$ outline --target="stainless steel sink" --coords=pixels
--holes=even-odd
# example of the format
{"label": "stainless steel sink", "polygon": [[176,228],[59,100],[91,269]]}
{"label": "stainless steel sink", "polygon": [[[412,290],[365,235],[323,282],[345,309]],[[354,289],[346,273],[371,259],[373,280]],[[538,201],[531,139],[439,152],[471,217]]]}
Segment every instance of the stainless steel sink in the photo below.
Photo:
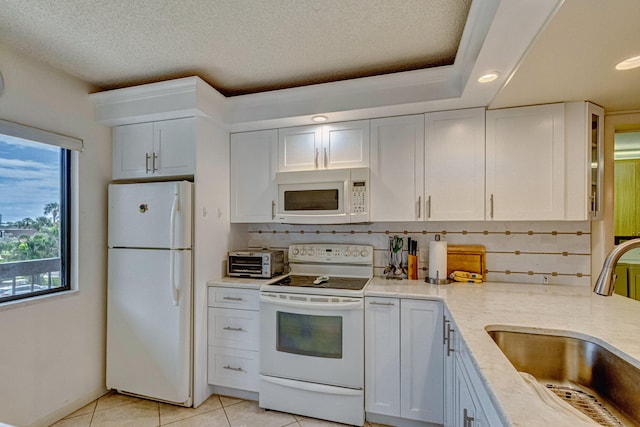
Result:
{"label": "stainless steel sink", "polygon": [[520,372],[526,372],[561,398],[602,425],[625,426],[633,426],[640,425],[640,369],[598,344],[587,340],[558,335],[549,335],[523,331],[501,330],[496,327],[488,327],[487,332],[516,369]]}

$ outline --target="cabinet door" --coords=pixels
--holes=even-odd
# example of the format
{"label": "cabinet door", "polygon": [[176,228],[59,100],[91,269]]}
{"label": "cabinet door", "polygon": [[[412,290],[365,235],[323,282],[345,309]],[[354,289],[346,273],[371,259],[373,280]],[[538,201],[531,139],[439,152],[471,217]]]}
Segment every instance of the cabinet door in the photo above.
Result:
{"label": "cabinet door", "polygon": [[630,297],[630,292],[628,272],[628,266],[620,263],[618,263],[615,268],[616,279],[614,283],[614,292],[619,295],[627,297]]}
{"label": "cabinet door", "polygon": [[615,160],[614,185],[614,234],[617,236],[636,236],[639,230],[637,217],[639,212],[640,198],[637,196],[638,192],[638,184],[640,180],[640,160],[636,159],[630,160]]}
{"label": "cabinet door", "polygon": [[487,111],[486,116],[486,187],[487,207],[486,218],[496,220],[564,220],[565,191],[564,138],[564,104],[552,104],[547,105]]}
{"label": "cabinet door", "polygon": [[400,416],[400,304],[398,299],[366,297],[365,303],[365,411],[392,416]]}
{"label": "cabinet door", "polygon": [[152,174],[153,136],[153,123],[142,123],[128,125],[118,126],[113,129],[112,176],[113,180],[143,177],[148,177]]}
{"label": "cabinet door", "polygon": [[174,176],[193,175],[195,170],[195,157],[196,119],[193,117],[180,119],[163,121],[154,123],[154,152],[152,160],[152,167],[154,176]]}
{"label": "cabinet door", "polygon": [[454,427],[480,426],[481,424],[477,418],[476,401],[475,395],[469,379],[465,370],[464,365],[458,357],[456,357],[455,370],[455,408],[453,422]]}
{"label": "cabinet door", "polygon": [[443,322],[442,339],[443,347],[444,369],[444,419],[443,423],[445,427],[451,427],[455,418],[455,360],[457,336],[455,330],[455,326],[448,312],[444,311]]}
{"label": "cabinet door", "polygon": [[332,169],[341,168],[369,167],[369,120],[363,120],[361,121],[356,121],[324,125],[322,131],[322,146],[321,159],[320,163],[322,168]]}
{"label": "cabinet door", "polygon": [[484,220],[485,139],[485,114],[483,108],[431,113],[425,115],[425,215],[427,220]]}
{"label": "cabinet door", "polygon": [[444,386],[442,340],[443,307],[441,302],[421,300],[401,300],[401,417],[410,419],[443,424],[443,394]]}
{"label": "cabinet door", "polygon": [[371,165],[370,169],[371,191],[370,205],[372,221],[414,221],[424,219],[423,201],[424,169],[423,157],[424,153],[424,115],[401,116],[371,120]]}
{"label": "cabinet door", "polygon": [[640,267],[629,267],[628,269],[629,293],[629,297],[636,300],[640,300]]}
{"label": "cabinet door", "polygon": [[230,139],[230,180],[231,202],[231,221],[241,223],[270,222],[274,220],[277,187],[275,181],[275,175],[277,167],[277,130],[272,130],[231,134]]}
{"label": "cabinet door", "polygon": [[603,141],[603,124],[604,112],[602,108],[591,103],[582,101],[565,103],[566,171],[565,170],[566,187],[565,220],[597,220],[601,218],[603,167],[604,156]]}
{"label": "cabinet door", "polygon": [[278,171],[286,171],[313,170],[321,167],[322,126],[304,126],[302,127],[278,129]]}

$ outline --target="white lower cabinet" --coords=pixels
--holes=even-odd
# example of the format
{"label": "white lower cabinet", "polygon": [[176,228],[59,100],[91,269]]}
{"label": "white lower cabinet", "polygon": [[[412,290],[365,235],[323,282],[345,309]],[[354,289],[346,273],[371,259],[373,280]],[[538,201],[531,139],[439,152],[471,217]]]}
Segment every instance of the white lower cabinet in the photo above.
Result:
{"label": "white lower cabinet", "polygon": [[471,361],[466,345],[459,337],[456,327],[449,314],[445,314],[443,318],[444,348],[444,371],[445,375],[444,394],[444,427],[498,427],[504,425],[491,401],[475,367]]}
{"label": "white lower cabinet", "polygon": [[218,287],[210,287],[208,297],[208,384],[253,392],[259,392],[259,290]]}
{"label": "white lower cabinet", "polygon": [[367,297],[365,309],[365,408],[368,417],[375,421],[376,414],[391,418],[377,419],[381,421],[392,422],[392,418],[396,418],[443,424],[443,390],[442,317],[443,304],[438,301]]}

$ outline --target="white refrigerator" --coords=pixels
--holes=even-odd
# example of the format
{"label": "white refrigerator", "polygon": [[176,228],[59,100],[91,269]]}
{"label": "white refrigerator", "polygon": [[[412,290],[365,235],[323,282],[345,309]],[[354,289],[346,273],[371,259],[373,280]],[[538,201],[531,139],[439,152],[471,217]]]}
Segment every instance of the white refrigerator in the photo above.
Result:
{"label": "white refrigerator", "polygon": [[126,184],[110,184],[108,196],[108,287],[106,385],[112,390],[190,407],[192,403],[192,193],[193,183],[182,181]]}

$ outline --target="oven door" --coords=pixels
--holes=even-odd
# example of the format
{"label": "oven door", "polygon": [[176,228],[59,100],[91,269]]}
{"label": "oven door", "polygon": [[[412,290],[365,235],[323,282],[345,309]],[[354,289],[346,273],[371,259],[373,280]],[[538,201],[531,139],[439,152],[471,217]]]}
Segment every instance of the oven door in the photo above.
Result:
{"label": "oven door", "polygon": [[260,371],[263,375],[359,389],[364,388],[364,315],[362,298],[325,296],[262,292],[260,298]]}

